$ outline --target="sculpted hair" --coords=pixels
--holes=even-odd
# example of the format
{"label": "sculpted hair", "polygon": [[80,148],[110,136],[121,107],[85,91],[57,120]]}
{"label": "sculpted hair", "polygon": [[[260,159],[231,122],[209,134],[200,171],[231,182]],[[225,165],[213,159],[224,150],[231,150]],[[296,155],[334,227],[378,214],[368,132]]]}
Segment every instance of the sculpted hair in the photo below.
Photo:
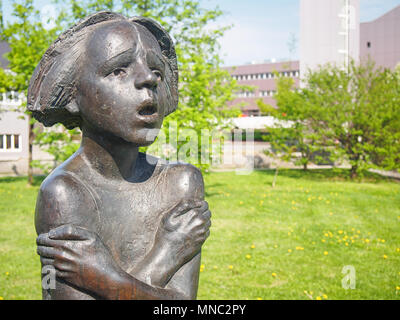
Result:
{"label": "sculpted hair", "polygon": [[170,36],[158,23],[151,19],[142,17],[127,18],[120,14],[106,11],[102,11],[91,15],[82,20],[61,34],[45,53],[35,70],[31,78],[28,90],[27,105],[28,110],[32,112],[33,117],[48,127],[60,122],[69,129],[81,126],[81,118],[75,100],[77,74],[81,66],[81,57],[84,53],[84,44],[91,31],[101,23],[111,21],[128,21],[132,23],[141,25],[151,32],[156,39],[160,46],[162,54],[166,62],[165,80],[168,104],[165,115],[172,113],[178,105],[178,71],[176,54],[173,42]]}

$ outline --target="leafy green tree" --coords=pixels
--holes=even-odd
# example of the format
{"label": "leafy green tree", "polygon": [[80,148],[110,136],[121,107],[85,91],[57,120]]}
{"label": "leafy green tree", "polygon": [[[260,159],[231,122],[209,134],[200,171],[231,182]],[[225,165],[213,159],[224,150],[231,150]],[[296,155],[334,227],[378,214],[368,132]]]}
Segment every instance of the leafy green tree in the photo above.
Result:
{"label": "leafy green tree", "polygon": [[353,61],[350,65],[348,71],[338,67],[327,65],[309,73],[305,78],[306,87],[300,90],[295,90],[293,84],[284,79],[278,80],[278,93],[276,97],[280,116],[295,122],[291,129],[299,129],[294,135],[299,150],[314,148],[311,153],[322,152],[329,155],[331,161],[343,160],[350,164],[351,168],[350,172],[352,179],[371,167],[393,170],[399,169],[400,146],[400,98],[398,94],[400,87],[399,77],[391,70],[378,68],[370,61],[364,64],[358,65]]}
{"label": "leafy green tree", "polygon": [[[5,55],[9,62],[8,70],[0,69],[0,87],[4,92],[15,91],[27,95],[27,90],[31,76],[35,68],[45,51],[56,36],[59,31],[57,27],[50,29],[44,28],[40,18],[40,14],[38,10],[34,8],[32,0],[13,1],[12,22],[3,22],[0,24],[1,30],[0,29],[1,40],[7,41],[10,46],[10,51]],[[32,150],[34,139],[34,127],[35,121],[31,118],[30,114],[26,113],[29,123],[29,158],[28,183],[33,183],[32,166]],[[17,109],[24,112],[26,108],[26,101]]]}

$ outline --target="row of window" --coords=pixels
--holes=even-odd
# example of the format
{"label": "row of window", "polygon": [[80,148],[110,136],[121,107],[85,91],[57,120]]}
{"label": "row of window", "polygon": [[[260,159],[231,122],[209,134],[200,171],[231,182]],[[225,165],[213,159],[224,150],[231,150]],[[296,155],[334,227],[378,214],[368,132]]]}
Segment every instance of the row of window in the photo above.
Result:
{"label": "row of window", "polygon": [[7,134],[0,134],[0,151],[21,151],[21,135]]}
{"label": "row of window", "polygon": [[276,93],[276,91],[274,90],[269,90],[265,91],[260,91],[259,90],[258,95],[254,92],[241,92],[236,95],[239,97],[257,97],[255,96],[264,97],[271,97],[275,95]]}
{"label": "row of window", "polygon": [[[272,79],[276,77],[276,73],[267,72],[269,73],[264,73],[245,75],[232,75],[232,78],[239,81],[252,80]],[[299,77],[299,71],[287,71],[283,72],[279,72],[278,75],[281,77]]]}

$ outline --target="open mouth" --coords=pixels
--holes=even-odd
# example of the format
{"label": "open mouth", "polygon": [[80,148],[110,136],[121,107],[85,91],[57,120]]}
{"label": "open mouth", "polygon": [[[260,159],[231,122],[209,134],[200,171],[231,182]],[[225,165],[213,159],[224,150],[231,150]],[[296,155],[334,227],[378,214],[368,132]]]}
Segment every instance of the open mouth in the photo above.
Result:
{"label": "open mouth", "polygon": [[157,109],[153,102],[147,102],[143,104],[142,105],[139,109],[138,114],[142,116],[149,116],[153,115],[157,113]]}

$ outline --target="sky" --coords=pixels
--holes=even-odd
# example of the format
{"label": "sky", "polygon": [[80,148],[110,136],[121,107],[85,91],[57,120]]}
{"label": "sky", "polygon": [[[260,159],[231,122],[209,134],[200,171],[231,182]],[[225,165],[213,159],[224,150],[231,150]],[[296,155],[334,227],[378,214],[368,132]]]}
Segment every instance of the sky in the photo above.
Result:
{"label": "sky", "polygon": [[[222,11],[228,12],[219,21],[219,25],[235,25],[228,31],[220,42],[225,65],[239,65],[248,63],[253,61],[257,62],[261,62],[272,59],[298,59],[299,52],[298,45],[300,18],[299,13],[301,0],[201,0],[202,4],[207,8],[213,8],[218,5]],[[400,0],[360,0],[360,21],[365,22],[373,20],[377,18],[399,5],[400,5]],[[294,35],[297,40],[297,50],[293,53],[290,52],[288,44]]]}
{"label": "sky", "polygon": [[[211,9],[217,6],[226,13],[210,27],[233,25],[231,29],[225,33],[224,37],[220,40],[222,58],[225,66],[246,64],[253,61],[258,62],[274,59],[282,60],[291,59],[298,59],[298,44],[300,19],[299,12],[300,0],[199,0],[203,7]],[[400,0],[360,0],[360,7],[361,22],[372,21],[400,4]],[[3,7],[5,19],[10,15],[10,1],[3,0]],[[297,51],[289,50],[292,39],[297,39]],[[34,0],[37,5],[44,8],[49,1],[41,0]]]}

